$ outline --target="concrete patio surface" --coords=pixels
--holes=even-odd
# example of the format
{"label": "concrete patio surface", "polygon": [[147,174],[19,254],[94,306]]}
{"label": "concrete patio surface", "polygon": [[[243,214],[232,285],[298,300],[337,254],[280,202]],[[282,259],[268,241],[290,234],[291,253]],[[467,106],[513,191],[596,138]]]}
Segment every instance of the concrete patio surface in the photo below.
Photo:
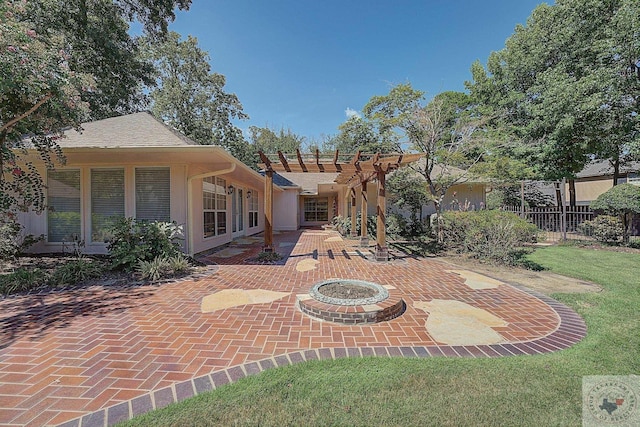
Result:
{"label": "concrete patio surface", "polygon": [[[358,248],[359,240],[343,240],[335,231],[307,230],[275,234],[275,249],[286,257],[278,265],[251,265],[245,261],[260,251],[259,239],[242,239],[224,249],[201,259],[217,266],[201,277],[155,285],[121,286],[95,286],[55,292],[11,297],[0,300],[0,426],[44,425],[87,426],[110,425],[270,368],[315,359],[373,356],[424,357],[494,357],[546,353],[564,349],[581,340],[587,331],[584,322],[575,312],[544,295],[437,261],[398,254],[391,263],[370,262],[371,248]],[[406,304],[406,312],[392,320],[368,325],[347,325],[317,320],[304,315],[296,306],[298,294],[307,294],[314,283],[330,278],[360,279],[399,289]]]}

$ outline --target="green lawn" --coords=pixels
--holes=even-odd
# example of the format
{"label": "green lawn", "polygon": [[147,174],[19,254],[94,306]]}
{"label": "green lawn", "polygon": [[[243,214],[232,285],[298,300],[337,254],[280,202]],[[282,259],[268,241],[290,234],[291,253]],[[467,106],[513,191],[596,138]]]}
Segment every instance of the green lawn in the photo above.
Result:
{"label": "green lawn", "polygon": [[588,326],[588,335],[583,341],[569,349],[548,355],[513,357],[494,359],[427,359],[373,358],[312,362],[272,370],[137,418],[122,425],[204,426],[258,425],[265,426],[306,425],[370,426],[375,425],[443,426],[516,425],[530,426],[581,425],[581,383],[583,375],[630,374],[640,371],[640,255],[556,246],[536,250],[528,259],[554,272],[596,282],[604,288],[603,292],[588,294],[558,294],[553,297],[570,306],[584,317]]}

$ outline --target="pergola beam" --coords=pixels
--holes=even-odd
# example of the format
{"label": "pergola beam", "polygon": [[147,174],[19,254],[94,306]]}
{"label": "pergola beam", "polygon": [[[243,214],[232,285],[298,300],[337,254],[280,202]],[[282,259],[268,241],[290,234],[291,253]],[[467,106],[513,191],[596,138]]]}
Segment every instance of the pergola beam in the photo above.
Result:
{"label": "pergola beam", "polygon": [[259,151],[261,162],[260,167],[265,168],[265,250],[272,250],[273,242],[272,230],[273,208],[273,172],[334,173],[339,173],[334,182],[346,186],[348,191],[347,195],[351,200],[351,235],[357,238],[356,223],[356,192],[355,187],[361,186],[361,244],[368,244],[368,236],[366,231],[368,202],[367,197],[367,183],[375,179],[378,183],[378,188],[376,204],[377,216],[377,225],[375,258],[379,261],[388,260],[389,256],[386,241],[385,219],[386,215],[386,174],[421,158],[424,154],[384,154],[364,155],[359,151],[353,156],[349,162],[339,162],[339,153],[337,149],[332,158],[322,159],[318,149],[310,156],[305,157],[309,163],[306,163],[299,149],[296,150],[297,164],[288,162],[286,156],[279,150],[278,155],[280,163],[273,162],[263,153]]}

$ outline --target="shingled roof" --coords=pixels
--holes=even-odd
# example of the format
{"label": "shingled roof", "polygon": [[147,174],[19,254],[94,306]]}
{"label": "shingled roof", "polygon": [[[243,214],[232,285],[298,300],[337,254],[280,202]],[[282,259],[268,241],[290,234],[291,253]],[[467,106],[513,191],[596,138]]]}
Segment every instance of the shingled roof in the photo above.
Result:
{"label": "shingled roof", "polygon": [[72,130],[64,131],[66,137],[59,140],[59,145],[63,148],[90,148],[141,147],[170,147],[196,145],[196,143],[158,120],[146,111],[82,124],[83,132]]}

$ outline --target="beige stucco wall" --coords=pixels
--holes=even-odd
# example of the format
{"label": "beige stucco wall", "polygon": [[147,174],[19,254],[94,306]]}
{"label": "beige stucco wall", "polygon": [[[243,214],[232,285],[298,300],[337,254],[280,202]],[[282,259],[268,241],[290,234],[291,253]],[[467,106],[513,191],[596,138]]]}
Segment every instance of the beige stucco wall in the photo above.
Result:
{"label": "beige stucco wall", "polygon": [[[481,183],[464,183],[453,185],[448,189],[442,202],[441,208],[444,210],[454,210],[463,209],[474,210],[482,209],[486,204],[485,185]],[[433,202],[423,206],[422,213],[423,218],[436,213]]]}
{"label": "beige stucco wall", "polygon": [[273,209],[273,214],[274,230],[284,231],[287,230],[296,230],[300,227],[298,198],[299,188],[288,188],[281,192],[274,192]]}
{"label": "beige stucco wall", "polygon": [[[613,187],[612,177],[600,177],[595,179],[589,179],[582,181],[575,181],[576,195],[576,204],[588,204],[600,195]],[[565,186],[565,193],[568,200],[569,189],[568,183]]]}

